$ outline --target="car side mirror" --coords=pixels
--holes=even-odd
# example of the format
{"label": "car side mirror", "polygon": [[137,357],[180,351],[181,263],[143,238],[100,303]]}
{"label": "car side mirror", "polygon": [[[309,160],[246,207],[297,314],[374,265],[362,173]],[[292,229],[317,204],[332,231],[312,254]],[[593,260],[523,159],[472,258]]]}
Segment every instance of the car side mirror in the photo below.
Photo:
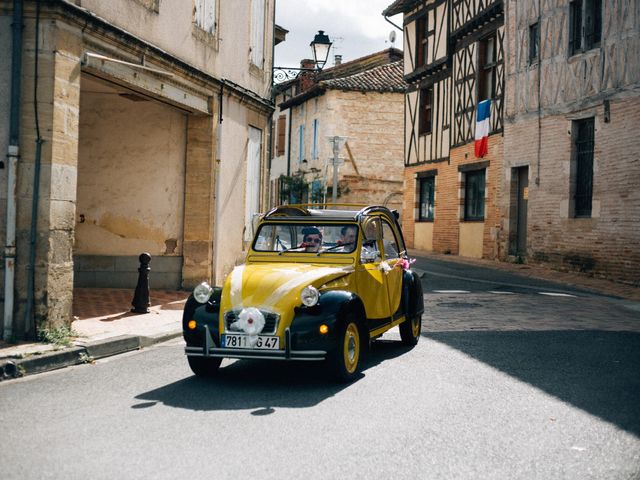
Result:
{"label": "car side mirror", "polygon": [[368,250],[363,248],[361,252],[361,262],[364,263],[371,263],[375,262],[378,257],[379,254],[380,253],[374,250]]}

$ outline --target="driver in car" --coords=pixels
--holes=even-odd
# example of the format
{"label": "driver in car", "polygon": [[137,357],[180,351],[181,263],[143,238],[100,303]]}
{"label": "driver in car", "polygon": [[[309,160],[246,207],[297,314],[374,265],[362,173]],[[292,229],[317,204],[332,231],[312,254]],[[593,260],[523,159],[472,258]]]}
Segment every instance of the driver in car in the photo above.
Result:
{"label": "driver in car", "polygon": [[303,242],[299,247],[305,247],[305,252],[319,252],[322,242],[322,233],[318,228],[314,227],[306,227],[302,229],[303,238]]}

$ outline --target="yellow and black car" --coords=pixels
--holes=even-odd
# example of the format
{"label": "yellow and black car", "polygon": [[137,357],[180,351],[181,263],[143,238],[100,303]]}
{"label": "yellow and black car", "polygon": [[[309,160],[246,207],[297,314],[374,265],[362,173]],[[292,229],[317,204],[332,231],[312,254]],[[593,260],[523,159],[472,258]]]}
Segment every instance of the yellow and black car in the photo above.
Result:
{"label": "yellow and black car", "polygon": [[421,283],[416,273],[411,270],[401,230],[395,213],[382,206],[370,206],[356,210],[327,209],[304,205],[296,206],[287,205],[273,209],[261,218],[245,263],[234,268],[220,288],[203,283],[196,287],[186,303],[183,318],[183,329],[189,366],[196,375],[209,376],[216,373],[223,358],[278,360],[323,361],[338,380],[350,381],[359,373],[362,356],[374,339],[398,324],[402,343],[415,346],[419,338],[424,307]]}

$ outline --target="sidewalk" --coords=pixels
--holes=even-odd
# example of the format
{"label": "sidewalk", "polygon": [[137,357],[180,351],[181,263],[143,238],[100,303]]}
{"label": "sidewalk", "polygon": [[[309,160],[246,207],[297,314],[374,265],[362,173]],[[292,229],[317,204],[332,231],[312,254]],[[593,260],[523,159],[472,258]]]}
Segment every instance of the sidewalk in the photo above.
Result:
{"label": "sidewalk", "polygon": [[182,291],[152,290],[150,294],[150,312],[145,314],[130,313],[133,290],[123,289],[84,289],[74,289],[72,330],[79,336],[72,338],[72,346],[62,347],[44,343],[22,342],[12,345],[0,340],[0,380],[15,377],[42,372],[77,364],[90,362],[97,359],[142,348],[180,336],[182,331],[181,324],[183,306],[190,292]]}
{"label": "sidewalk", "polygon": [[467,264],[506,271],[528,277],[546,280],[591,291],[598,293],[636,302],[640,302],[640,286],[634,286],[594,277],[579,273],[567,272],[556,270],[544,265],[532,263],[520,264],[501,262],[492,260],[448,255],[419,250],[409,249],[409,257],[432,258],[436,260]]}

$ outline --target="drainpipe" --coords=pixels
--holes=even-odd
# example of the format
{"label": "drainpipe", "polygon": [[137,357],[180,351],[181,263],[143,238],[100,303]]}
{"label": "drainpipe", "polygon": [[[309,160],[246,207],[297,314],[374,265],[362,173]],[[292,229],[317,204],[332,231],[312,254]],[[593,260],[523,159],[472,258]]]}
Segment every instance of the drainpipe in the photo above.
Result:
{"label": "drainpipe", "polygon": [[4,340],[11,340],[13,335],[14,286],[15,276],[16,242],[16,182],[17,164],[19,156],[19,131],[21,84],[23,15],[23,0],[13,0],[12,46],[11,89],[10,116],[10,137],[7,156],[8,169],[7,174],[6,240],[4,252],[5,266],[4,325],[3,336]]}
{"label": "drainpipe", "polygon": [[35,42],[34,79],[33,99],[36,134],[36,149],[35,153],[31,219],[30,232],[29,257],[27,268],[28,277],[27,280],[27,298],[25,312],[25,319],[24,324],[26,333],[33,332],[33,338],[37,338],[37,324],[34,313],[35,281],[37,229],[38,208],[40,184],[41,156],[41,146],[44,141],[40,134],[38,108],[38,76],[39,54],[38,55],[39,41],[40,7],[40,0],[36,0]]}

